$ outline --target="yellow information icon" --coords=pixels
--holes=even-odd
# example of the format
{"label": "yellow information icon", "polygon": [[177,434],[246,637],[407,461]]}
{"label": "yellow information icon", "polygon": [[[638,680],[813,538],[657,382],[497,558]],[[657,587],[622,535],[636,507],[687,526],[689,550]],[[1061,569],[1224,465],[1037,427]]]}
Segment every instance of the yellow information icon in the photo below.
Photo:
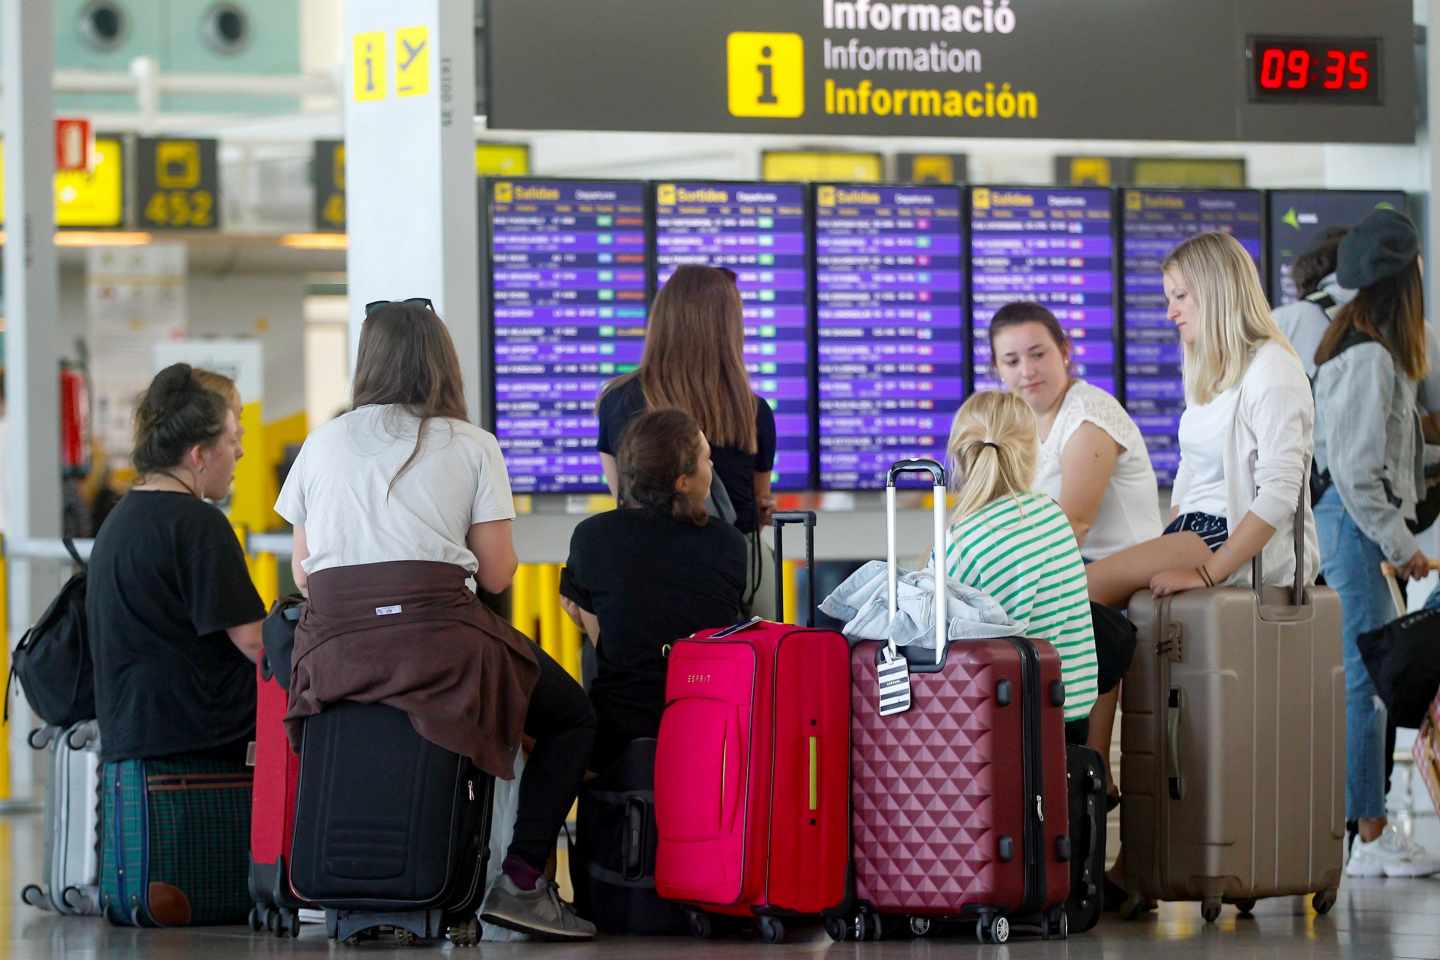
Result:
{"label": "yellow information icon", "polygon": [[830,186],[823,186],[818,189],[817,200],[819,206],[826,207],[830,207],[836,205],[836,191],[834,187]]}
{"label": "yellow information icon", "polygon": [[513,202],[513,185],[508,182],[499,182],[494,185],[494,201],[500,203],[509,203]]}
{"label": "yellow information icon", "polygon": [[414,97],[428,94],[430,87],[430,53],[427,27],[400,28],[396,31],[395,44],[396,75],[395,84],[397,97]]}
{"label": "yellow information icon", "polygon": [[382,31],[355,34],[353,41],[353,96],[356,101],[372,101],[385,99],[386,93],[386,34]]}
{"label": "yellow information icon", "polygon": [[677,201],[676,186],[673,184],[661,184],[657,189],[657,205],[666,206],[671,206],[675,205]]}
{"label": "yellow information icon", "polygon": [[991,204],[990,189],[982,187],[978,187],[973,190],[972,199],[974,209],[989,209]]}
{"label": "yellow information icon", "polygon": [[797,118],[804,114],[804,42],[800,34],[736,32],[727,36],[728,109],[731,115],[741,117]]}

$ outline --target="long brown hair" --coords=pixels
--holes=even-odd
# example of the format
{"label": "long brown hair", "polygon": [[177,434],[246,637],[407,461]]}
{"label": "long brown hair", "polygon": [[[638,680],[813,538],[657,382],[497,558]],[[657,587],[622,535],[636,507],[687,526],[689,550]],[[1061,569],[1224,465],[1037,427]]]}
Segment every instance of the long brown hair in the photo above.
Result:
{"label": "long brown hair", "polygon": [[420,420],[414,449],[389,483],[390,490],[419,456],[429,419],[439,417],[466,420],[468,415],[459,360],[448,330],[435,312],[426,305],[396,302],[380,306],[367,316],[362,326],[353,389],[353,408],[369,405],[396,405]]}
{"label": "long brown hair", "polygon": [[712,267],[685,265],[679,267],[659,292],[652,307],[640,367],[610,383],[606,393],[634,380],[639,381],[647,409],[673,407],[689,412],[714,446],[733,447],[753,454],[758,448],[756,429],[756,399],[749,382],[743,355],[744,329],[741,298],[731,273]]}
{"label": "long brown hair", "polygon": [[1412,381],[1422,379],[1428,371],[1425,336],[1423,283],[1418,258],[1398,274],[1360,290],[1354,300],[1342,307],[1328,327],[1316,351],[1315,364],[1322,364],[1336,355],[1345,339],[1355,330],[1383,344],[1396,363]]}

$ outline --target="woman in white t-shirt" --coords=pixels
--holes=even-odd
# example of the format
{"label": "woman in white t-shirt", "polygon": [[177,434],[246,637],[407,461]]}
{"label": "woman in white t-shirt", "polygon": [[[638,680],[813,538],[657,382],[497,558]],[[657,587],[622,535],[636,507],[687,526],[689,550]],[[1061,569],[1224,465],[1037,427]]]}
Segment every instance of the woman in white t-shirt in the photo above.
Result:
{"label": "woman in white t-shirt", "polygon": [[[1116,399],[1102,389],[1075,377],[1071,370],[1071,343],[1052,311],[1035,302],[1015,302],[1002,307],[991,320],[989,334],[993,367],[1008,390],[1023,399],[1036,415],[1040,441],[1034,488],[1057,502],[1068,519],[1085,562],[1092,562],[1162,534],[1156,477],[1140,430]],[[1121,679],[1134,653],[1134,630],[1094,609],[1099,694],[1089,715],[1086,743],[1108,760]],[[1118,802],[1106,762],[1105,766],[1111,806]]]}
{"label": "woman in white t-shirt", "polygon": [[480,910],[485,922],[556,940],[590,939],[596,928],[573,913],[543,873],[588,764],[595,733],[595,715],[583,690],[551,657],[482,604],[468,582],[498,594],[510,585],[517,563],[511,530],[514,511],[506,468],[495,436],[468,422],[458,358],[449,334],[427,299],[368,304],[357,356],[352,410],[309,435],[287,478],[275,510],[295,527],[292,570],[309,599],[296,632],[287,726],[296,743],[305,719],[343,700],[384,703],[406,712],[418,734],[503,779],[510,779],[522,733],[535,741],[522,776],[513,842]]}

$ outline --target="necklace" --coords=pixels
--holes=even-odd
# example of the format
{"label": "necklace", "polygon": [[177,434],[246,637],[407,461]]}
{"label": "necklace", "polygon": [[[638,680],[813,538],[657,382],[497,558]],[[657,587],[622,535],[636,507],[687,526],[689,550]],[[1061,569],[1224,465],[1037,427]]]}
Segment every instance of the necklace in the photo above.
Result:
{"label": "necklace", "polygon": [[[178,484],[190,495],[198,498],[200,496],[192,486],[181,478],[168,470],[156,470],[155,474],[165,477]],[[141,486],[150,486],[147,482]]]}

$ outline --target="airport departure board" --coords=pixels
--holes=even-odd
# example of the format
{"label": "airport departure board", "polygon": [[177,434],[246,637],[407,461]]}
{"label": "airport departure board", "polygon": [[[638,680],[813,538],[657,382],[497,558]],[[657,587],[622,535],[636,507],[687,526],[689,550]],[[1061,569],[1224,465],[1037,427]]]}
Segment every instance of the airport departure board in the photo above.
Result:
{"label": "airport departure board", "polygon": [[494,337],[496,433],[506,458],[512,489],[517,493],[605,491],[606,485],[596,447],[598,428],[594,406],[605,383],[639,363],[643,348],[647,309],[647,255],[646,186],[642,183],[547,180],[491,181],[489,191],[491,309]]}
{"label": "airport departure board", "polygon": [[1044,188],[976,187],[971,188],[970,247],[971,318],[974,390],[998,389],[1000,379],[993,373],[988,331],[991,317],[1006,304],[1027,299],[1049,308],[1072,339],[1072,366],[1077,376],[1111,393],[1116,391],[1116,316],[1113,193],[1105,188]]}
{"label": "airport departure board", "polygon": [[1178,424],[1185,405],[1181,348],[1177,332],[1167,317],[1160,264],[1181,241],[1201,232],[1218,231],[1232,234],[1254,259],[1262,277],[1262,195],[1257,191],[1229,191],[1131,189],[1123,191],[1124,226],[1122,279],[1124,302],[1125,357],[1125,404],[1144,436],[1160,485],[1169,486],[1179,462]]}
{"label": "airport departure board", "polygon": [[798,184],[722,182],[662,182],[655,185],[655,252],[656,287],[657,291],[680,264],[702,264],[734,270],[745,308],[745,357],[753,390],[774,407],[777,433],[777,456],[772,482],[776,489],[806,489],[811,483],[812,348],[810,338],[809,244],[807,188]]}
{"label": "airport departure board", "polygon": [[1328,229],[1334,227],[1348,228],[1358,223],[1378,207],[1386,206],[1403,212],[1406,208],[1406,195],[1398,191],[1273,191],[1268,194],[1269,224],[1267,235],[1267,261],[1270,273],[1270,297],[1276,307],[1295,302],[1299,297],[1290,273],[1295,260],[1318,244]]}
{"label": "airport departure board", "polygon": [[943,186],[905,187],[858,185],[821,185],[816,188],[815,229],[819,389],[819,476],[822,489],[883,489],[890,464],[907,456],[944,460],[950,420],[965,397],[963,338],[965,255],[961,188]]}

